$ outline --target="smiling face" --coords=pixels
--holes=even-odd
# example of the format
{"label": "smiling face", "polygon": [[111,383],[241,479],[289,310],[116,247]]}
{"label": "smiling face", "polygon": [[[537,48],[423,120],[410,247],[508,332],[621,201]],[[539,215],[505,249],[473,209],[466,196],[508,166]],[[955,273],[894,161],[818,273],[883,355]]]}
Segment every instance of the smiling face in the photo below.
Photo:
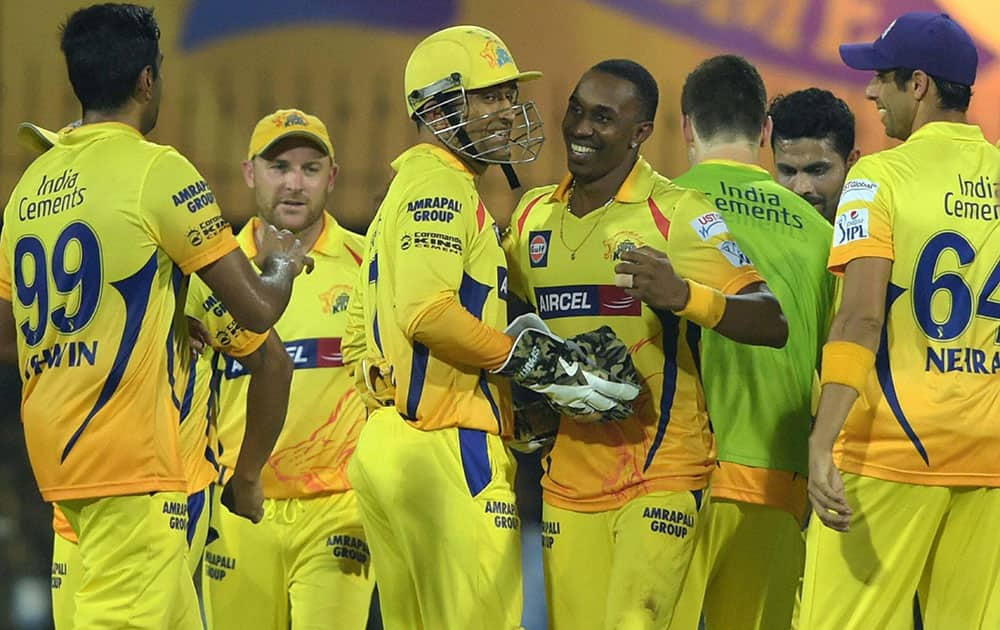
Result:
{"label": "smiling face", "polygon": [[876,73],[868,84],[865,90],[865,97],[875,103],[887,135],[900,140],[906,140],[912,132],[912,128],[918,102],[909,92],[913,79],[908,80],[902,89],[896,83],[894,69]]}
{"label": "smiling face", "polygon": [[465,131],[472,145],[468,152],[494,160],[502,160],[509,159],[511,155],[510,141],[512,128],[516,115],[514,107],[518,100],[518,89],[516,81],[511,81],[502,84],[468,92]]}
{"label": "smiling face", "polygon": [[641,120],[641,106],[635,86],[627,80],[599,71],[589,71],[583,76],[570,97],[562,124],[563,136],[567,152],[568,170],[582,183],[587,183],[601,178],[626,161],[634,150],[629,144],[645,139],[639,129],[647,121]]}
{"label": "smiling face", "polygon": [[297,234],[321,221],[329,192],[333,189],[336,170],[329,156],[312,141],[306,138],[292,136],[281,140],[265,153],[254,157],[251,161],[244,163],[244,173],[248,184],[254,191],[259,216],[267,223],[281,229],[286,229]]}
{"label": "smiling face", "polygon": [[819,213],[832,222],[836,214],[839,198],[849,166],[836,150],[831,137],[817,138],[802,137],[793,139],[777,138],[774,143],[776,179],[779,183],[799,195],[816,208]]}

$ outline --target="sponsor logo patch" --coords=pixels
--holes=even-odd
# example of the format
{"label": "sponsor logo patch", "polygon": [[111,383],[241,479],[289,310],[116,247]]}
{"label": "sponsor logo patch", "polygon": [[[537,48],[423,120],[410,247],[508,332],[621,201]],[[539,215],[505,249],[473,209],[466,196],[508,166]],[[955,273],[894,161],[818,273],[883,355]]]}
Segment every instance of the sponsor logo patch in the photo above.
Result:
{"label": "sponsor logo patch", "polygon": [[549,243],[551,235],[551,230],[533,231],[529,232],[528,242],[530,265],[532,268],[547,267],[547,257],[549,249]]}
{"label": "sponsor logo patch", "polygon": [[717,247],[725,257],[734,267],[741,268],[752,264],[748,256],[744,253],[736,242],[731,240],[727,240],[720,243]]}
{"label": "sponsor logo patch", "polygon": [[625,293],[625,289],[611,285],[577,285],[569,286],[536,288],[535,293],[539,314],[544,319],[577,316],[641,316],[641,302]]}
{"label": "sponsor logo patch", "polygon": [[879,189],[879,184],[870,180],[862,179],[855,179],[846,181],[838,204],[843,205],[852,202],[873,202]]}
{"label": "sponsor logo patch", "polygon": [[726,233],[728,229],[721,214],[717,212],[710,212],[702,215],[691,221],[691,226],[698,234],[702,241],[707,241],[716,236]]}
{"label": "sponsor logo patch", "polygon": [[869,211],[866,207],[845,212],[837,217],[835,224],[835,239],[834,246],[840,246],[857,240],[869,238]]}

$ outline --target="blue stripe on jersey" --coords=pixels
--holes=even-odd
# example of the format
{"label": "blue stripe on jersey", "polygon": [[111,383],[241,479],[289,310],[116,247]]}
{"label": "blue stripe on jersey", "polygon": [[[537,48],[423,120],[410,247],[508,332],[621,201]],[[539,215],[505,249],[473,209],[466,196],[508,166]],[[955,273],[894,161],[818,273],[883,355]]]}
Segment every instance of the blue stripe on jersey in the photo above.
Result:
{"label": "blue stripe on jersey", "polygon": [[175,358],[175,331],[172,326],[168,333],[166,341],[166,364],[168,383],[171,394],[171,398],[175,408],[180,412],[181,403],[177,396],[176,391]]}
{"label": "blue stripe on jersey", "polygon": [[[462,306],[476,317],[481,320],[487,299],[492,288],[488,285],[479,282],[467,274],[463,274],[459,290],[459,299]],[[502,428],[499,408],[489,389],[486,370],[480,370],[479,386],[489,403],[500,433],[502,433]],[[503,275],[498,272],[498,281],[503,279]]]}
{"label": "blue stripe on jersey", "polygon": [[672,407],[676,393],[678,371],[677,360],[679,329],[680,318],[673,313],[655,311],[660,321],[662,332],[664,358],[663,385],[660,403],[660,416],[655,437],[651,446],[644,465],[643,472],[648,470],[663,439],[669,423]]}
{"label": "blue stripe on jersey", "polygon": [[369,264],[368,271],[368,282],[371,283],[376,282],[378,278],[378,259],[376,254],[372,259]]}
{"label": "blue stripe on jersey", "polygon": [[380,354],[384,357],[384,353],[381,341],[378,323],[378,313],[376,312],[373,319],[373,339]]}
{"label": "blue stripe on jersey", "polygon": [[406,405],[406,419],[413,421],[417,419],[417,414],[419,405],[426,376],[427,367],[429,359],[429,349],[424,345],[418,342],[414,342],[413,347],[411,367],[410,380]]}
{"label": "blue stripe on jersey", "polygon": [[[686,343],[691,353],[696,371],[699,381],[701,380],[701,366],[700,343],[702,332],[702,328],[689,320],[686,327]],[[714,427],[709,416],[708,422],[710,431],[714,433]]]}
{"label": "blue stripe on jersey", "polygon": [[125,303],[126,309],[125,323],[116,355],[109,373],[93,407],[80,426],[69,439],[62,454],[60,462],[64,462],[82,434],[96,414],[108,403],[120,384],[135,348],[143,320],[147,310],[152,284],[155,279],[158,266],[156,253],[154,253],[143,267],[130,277],[110,283],[121,295]]}
{"label": "blue stripe on jersey", "polygon": [[206,488],[188,496],[187,503],[187,529],[186,534],[188,547],[191,547],[198,524],[203,516],[206,504],[206,496],[209,490]]}
{"label": "blue stripe on jersey", "polygon": [[904,293],[904,289],[889,282],[886,299],[886,315],[881,334],[880,342],[876,356],[875,367],[878,379],[887,403],[904,432],[913,444],[923,461],[929,466],[929,459],[922,442],[913,429],[902,410],[892,375],[888,347],[888,329],[889,311],[894,302]]}
{"label": "blue stripe on jersey", "polygon": [[458,428],[460,451],[463,469],[467,485],[473,498],[479,494],[490,482],[492,474],[489,458],[487,442],[487,435],[484,431],[464,428]]}
{"label": "blue stripe on jersey", "polygon": [[191,406],[193,401],[194,389],[196,377],[196,368],[198,361],[198,356],[193,353],[189,363],[188,376],[185,386],[183,398],[180,405],[180,421],[182,424],[191,412]]}
{"label": "blue stripe on jersey", "polygon": [[[171,326],[167,339],[167,362],[168,382],[170,387],[172,402],[177,410],[181,411],[182,405],[176,394],[176,376],[175,372],[176,350],[175,346],[176,340],[175,328]],[[179,267],[174,263],[171,273],[171,286],[176,302],[181,291],[184,276]],[[182,411],[181,416],[181,420],[183,420],[184,415]]]}
{"label": "blue stripe on jersey", "polygon": [[464,272],[463,276],[459,289],[458,294],[461,305],[478,319],[482,320],[483,312],[486,301],[492,288],[488,285],[479,282]]}

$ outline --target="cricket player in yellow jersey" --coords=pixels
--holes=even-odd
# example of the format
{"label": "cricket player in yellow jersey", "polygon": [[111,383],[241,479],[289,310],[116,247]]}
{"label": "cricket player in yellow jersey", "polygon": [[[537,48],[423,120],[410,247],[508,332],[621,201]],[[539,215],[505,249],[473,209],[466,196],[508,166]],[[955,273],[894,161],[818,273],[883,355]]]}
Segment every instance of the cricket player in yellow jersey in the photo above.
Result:
{"label": "cricket player in yellow jersey", "polygon": [[711,475],[711,497],[697,532],[694,555],[671,627],[680,630],[696,630],[703,614],[707,630],[734,628],[788,630],[804,565],[804,539],[801,530],[807,514],[808,435],[811,428],[813,387],[821,345],[828,331],[835,279],[826,268],[832,234],[831,225],[800,196],[777,183],[758,163],[760,150],[769,140],[771,125],[766,113],[766,87],[756,67],[737,55],[720,55],[703,61],[687,76],[681,94],[682,126],[692,168],[675,179],[675,184],[706,192],[718,212],[699,222],[707,232],[717,217],[722,218],[779,300],[789,324],[788,342],[782,349],[747,347],[708,330],[702,336],[702,377],[706,401],[718,447],[718,465]]}
{"label": "cricket player in yellow jersey", "polygon": [[[186,482],[178,445],[179,412],[173,401],[171,364],[189,347],[183,316],[184,274],[198,272],[223,298],[237,320],[256,330],[267,330],[281,311],[304,260],[292,235],[269,235],[270,264],[263,281],[235,250],[236,244],[207,185],[191,164],[171,148],[142,139],[155,125],[162,87],[158,28],[150,10],[130,5],[98,5],[75,12],[63,27],[61,41],[71,82],[84,110],[81,127],[59,135],[56,145],[33,162],[17,184],[6,207],[0,245],[0,310],[10,314],[0,316],[0,358],[16,361],[23,379],[22,415],[29,458],[43,498],[59,505],[77,536],[83,573],[76,597],[75,627],[198,627],[200,622],[193,585],[185,568]],[[238,512],[256,520],[261,510],[259,471],[281,426],[255,428],[255,438],[233,491]]]}
{"label": "cricket player in yellow jersey", "polygon": [[[585,72],[569,99],[562,125],[569,173],[561,183],[528,191],[516,208],[506,243],[511,269],[511,290],[529,302],[557,335],[570,336],[606,324],[624,341],[645,384],[631,416],[622,422],[585,423],[563,418],[552,451],[543,458],[543,550],[550,629],[559,630],[664,628],[670,621],[692,553],[703,493],[714,465],[715,451],[699,377],[699,339],[702,325],[744,342],[782,346],[788,330],[777,301],[764,289],[759,275],[729,233],[721,218],[706,231],[698,219],[717,214],[703,194],[676,187],[639,155],[640,146],[652,133],[659,92],[654,79],[643,66],[629,60],[607,60]],[[616,283],[616,267],[624,282]]]}
{"label": "cricket player in yellow jersey", "polygon": [[[348,302],[360,268],[363,238],[341,228],[326,210],[338,170],[327,129],[321,120],[299,110],[286,108],[263,117],[254,128],[243,170],[246,182],[254,191],[258,214],[237,236],[245,256],[260,264],[257,245],[260,233],[272,226],[292,231],[310,251],[317,271],[296,283],[288,308],[275,326],[294,365],[287,422],[264,472],[265,520],[254,526],[221,510],[212,514],[218,538],[206,547],[203,578],[211,626],[217,630],[250,628],[327,628],[335,619],[337,628],[365,628],[374,582],[368,547],[346,470],[364,419],[364,407],[353,386],[353,373],[344,366],[341,346]],[[219,462],[223,481],[236,461],[249,405],[247,372],[240,360],[215,358],[220,375]]]}
{"label": "cricket player in yellow jersey", "polygon": [[477,628],[510,630],[520,625],[522,604],[519,522],[513,489],[515,462],[502,441],[513,434],[510,391],[504,375],[562,405],[587,413],[608,410],[637,396],[638,388],[598,378],[534,315],[517,320],[506,335],[507,268],[497,226],[479,196],[476,183],[491,163],[500,163],[511,177],[511,163],[531,161],[543,140],[534,104],[518,102],[519,84],[540,74],[520,71],[506,45],[494,33],[475,26],[457,26],[434,33],[418,44],[408,59],[404,80],[407,107],[421,140],[392,162],[396,174],[368,232],[361,282],[364,347],[360,364],[367,388],[386,394],[386,388],[372,387],[373,381],[388,382],[394,390],[368,418],[350,466],[379,582],[381,609],[386,630]]}
{"label": "cricket player in yellow jersey", "polygon": [[[251,415],[269,413],[263,420],[253,419],[250,424],[281,423],[285,413],[292,363],[276,335],[253,333],[237,325],[220,301],[211,295],[204,283],[194,276],[187,298],[187,312],[192,330],[192,346],[195,350],[188,365],[187,375],[180,369],[175,380],[176,401],[180,412],[179,442],[187,481],[187,560],[189,573],[193,575],[200,566],[208,531],[211,502],[210,487],[219,474],[216,459],[216,421],[218,401],[218,375],[206,364],[199,372],[197,357],[208,344],[240,359],[241,363],[252,373],[248,389],[256,393],[248,397],[247,413]],[[56,628],[71,628],[75,609],[74,599],[82,569],[77,548],[78,538],[58,506],[53,507],[53,546],[51,586],[53,621]],[[19,143],[27,149],[40,154],[55,146],[59,134],[30,123],[22,123],[16,132]],[[62,129],[66,131],[79,126],[78,121]]]}
{"label": "cricket player in yellow jersey", "polygon": [[819,521],[809,528],[800,628],[913,628],[913,594],[920,589],[919,606],[925,628],[1000,628],[1000,547],[993,524],[1000,520],[1000,435],[996,411],[1000,396],[998,328],[1000,317],[1000,240],[997,183],[1000,176],[1000,153],[965,116],[979,61],[975,45],[964,29],[945,14],[908,13],[895,20],[873,44],[841,45],[840,56],[852,68],[875,72],[864,93],[878,108],[888,136],[904,141],[897,147],[861,158],[848,174],[835,223],[829,268],[844,277],[843,301],[824,349],[820,405],[810,443],[809,491]]}

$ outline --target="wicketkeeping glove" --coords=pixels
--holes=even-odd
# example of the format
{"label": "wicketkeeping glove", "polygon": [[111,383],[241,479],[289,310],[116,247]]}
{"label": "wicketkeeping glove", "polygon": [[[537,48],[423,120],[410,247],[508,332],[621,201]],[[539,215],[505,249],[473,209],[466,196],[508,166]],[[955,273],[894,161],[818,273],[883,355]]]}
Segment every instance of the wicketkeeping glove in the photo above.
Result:
{"label": "wicketkeeping glove", "polygon": [[508,443],[508,447],[523,453],[531,453],[551,445],[555,440],[558,430],[560,418],[560,414],[554,410],[545,397],[513,383],[512,388],[514,415],[514,436]]}
{"label": "wicketkeeping glove", "polygon": [[[590,371],[603,378],[617,382],[630,384],[640,389],[640,378],[625,344],[610,327],[605,325],[597,329],[576,335],[566,340],[567,345],[593,361],[594,365],[590,366]],[[604,421],[622,420],[632,415],[631,405],[618,405],[602,414]]]}
{"label": "wicketkeeping glove", "polygon": [[621,405],[625,406],[639,394],[639,388],[634,384],[616,381],[608,375],[602,375],[592,360],[581,353],[579,346],[571,345],[550,331],[545,323],[536,314],[528,313],[515,319],[504,332],[515,338],[512,350],[504,364],[494,372],[509,377],[521,386],[544,395],[561,414],[573,416],[585,416],[609,412]]}

